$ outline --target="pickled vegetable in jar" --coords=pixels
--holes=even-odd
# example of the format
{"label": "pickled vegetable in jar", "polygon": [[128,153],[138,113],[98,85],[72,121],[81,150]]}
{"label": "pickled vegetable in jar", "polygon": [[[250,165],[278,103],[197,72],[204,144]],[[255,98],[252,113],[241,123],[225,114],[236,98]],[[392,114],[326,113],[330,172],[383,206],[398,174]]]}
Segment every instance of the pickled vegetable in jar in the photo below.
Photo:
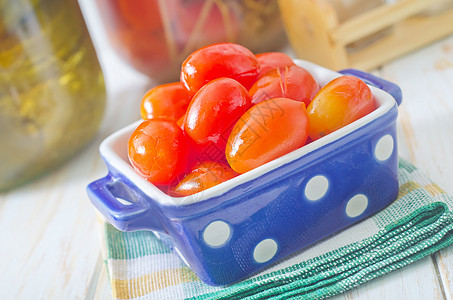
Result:
{"label": "pickled vegetable in jar", "polygon": [[234,42],[245,46],[255,53],[281,50],[287,43],[285,32],[281,19],[277,0],[125,0],[96,0],[100,16],[112,47],[121,58],[136,70],[151,77],[158,82],[169,82],[179,80],[181,64],[188,54],[201,47],[210,44],[224,42]]}
{"label": "pickled vegetable in jar", "polygon": [[103,76],[100,66],[77,1],[65,0],[18,0],[18,1],[0,1],[0,167],[0,191],[6,190],[26,182],[60,165],[82,149],[93,137],[98,129],[103,116],[105,104],[105,89]]}

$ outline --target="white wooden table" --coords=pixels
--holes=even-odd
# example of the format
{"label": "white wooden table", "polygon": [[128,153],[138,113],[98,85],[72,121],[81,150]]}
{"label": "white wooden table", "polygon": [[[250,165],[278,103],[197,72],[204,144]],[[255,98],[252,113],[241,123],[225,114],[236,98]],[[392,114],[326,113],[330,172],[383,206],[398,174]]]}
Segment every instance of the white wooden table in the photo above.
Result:
{"label": "white wooden table", "polygon": [[[143,93],[153,84],[144,77],[134,72],[118,61],[116,56],[105,46],[105,38],[97,20],[91,2],[82,0],[82,6],[87,14],[87,21],[91,28],[106,77],[108,90],[108,107],[103,125],[94,141],[77,156],[55,172],[28,185],[0,195],[0,299],[111,299],[111,294],[107,275],[101,252],[101,231],[96,213],[85,193],[85,188],[88,183],[105,175],[106,169],[98,153],[98,145],[109,134],[139,118],[139,104]],[[402,88],[404,99],[399,109],[398,132],[399,155],[414,163],[445,190],[453,195],[453,35],[430,46],[411,53],[376,70],[375,74],[398,84]],[[453,246],[397,271],[371,281],[333,299],[453,299]]]}

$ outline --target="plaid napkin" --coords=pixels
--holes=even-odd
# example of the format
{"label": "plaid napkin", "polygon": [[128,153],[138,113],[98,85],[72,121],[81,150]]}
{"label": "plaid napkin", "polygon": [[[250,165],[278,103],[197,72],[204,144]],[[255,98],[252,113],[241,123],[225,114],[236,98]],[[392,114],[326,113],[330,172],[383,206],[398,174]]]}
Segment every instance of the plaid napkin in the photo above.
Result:
{"label": "plaid napkin", "polygon": [[446,246],[453,242],[453,216],[452,212],[453,198],[443,191],[406,160],[400,159],[399,166],[399,179],[400,189],[398,199],[383,211],[284,260],[251,278],[227,287],[213,287],[202,283],[178,257],[150,232],[120,232],[110,225],[105,224],[105,251],[114,299],[260,299],[265,298],[286,299],[291,297],[305,299],[319,299],[341,293],[363,283],[409,264]]}

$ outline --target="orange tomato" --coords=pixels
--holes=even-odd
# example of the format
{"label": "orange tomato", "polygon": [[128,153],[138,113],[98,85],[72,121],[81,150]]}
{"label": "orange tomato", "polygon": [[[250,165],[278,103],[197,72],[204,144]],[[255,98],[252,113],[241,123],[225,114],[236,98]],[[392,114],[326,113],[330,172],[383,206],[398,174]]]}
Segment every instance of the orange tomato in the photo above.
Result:
{"label": "orange tomato", "polygon": [[128,155],[130,162],[133,167],[142,177],[156,185],[164,185],[169,184],[186,170],[187,166],[188,146],[183,132],[174,121],[163,119],[151,119],[143,122],[138,126],[132,134],[128,142]]}
{"label": "orange tomato", "polygon": [[211,161],[205,161],[207,162],[202,162],[195,166],[192,171],[183,178],[174,189],[171,193],[177,196],[186,196],[197,193],[226,181],[238,175],[227,165],[222,163]]}
{"label": "orange tomato", "polygon": [[235,172],[240,173],[244,173],[288,153],[301,147],[305,144],[308,136],[308,128],[309,126],[307,112],[304,103],[285,98],[274,98],[259,103],[246,112],[239,120],[234,127],[228,140],[225,153],[228,163]]}
{"label": "orange tomato", "polygon": [[175,82],[157,86],[149,90],[142,99],[140,109],[141,115],[144,120],[158,118],[166,118],[178,121],[185,113],[191,99],[190,98],[186,90],[180,82]]}
{"label": "orange tomato", "polygon": [[281,68],[283,67],[295,65],[295,64],[292,59],[292,58],[285,54],[280,52],[264,52],[266,53],[261,53],[255,55],[260,65],[260,72],[261,76],[268,72],[277,68]]}
{"label": "orange tomato", "polygon": [[308,105],[319,90],[319,85],[310,73],[301,67],[294,65],[275,69],[266,73],[257,80],[251,88],[249,92],[252,99],[252,103],[256,104],[268,99],[281,97],[301,101]]}
{"label": "orange tomato", "polygon": [[376,107],[375,100],[369,87],[363,81],[356,77],[352,76],[341,76],[331,81],[322,88],[307,108],[310,125],[309,135],[312,140],[318,139],[372,112]]}

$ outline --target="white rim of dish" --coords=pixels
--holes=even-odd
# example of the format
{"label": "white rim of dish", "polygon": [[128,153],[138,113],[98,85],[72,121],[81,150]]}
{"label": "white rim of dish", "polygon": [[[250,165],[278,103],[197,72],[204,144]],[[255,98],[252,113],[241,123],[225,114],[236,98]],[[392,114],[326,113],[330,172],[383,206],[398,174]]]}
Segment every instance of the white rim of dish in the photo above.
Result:
{"label": "white rim of dish", "polygon": [[[252,180],[268,172],[291,162],[305,155],[346,135],[367,124],[388,112],[396,103],[395,99],[386,92],[371,86],[370,87],[379,105],[377,109],[356,121],[302,147],[285,155],[252,170],[227,181],[198,193],[189,196],[181,197],[173,197],[168,195],[151,183],[142,178],[132,167],[129,162],[127,154],[127,142],[130,136],[135,129],[143,120],[139,120],[119,130],[108,137],[100,144],[100,153],[109,164],[119,171],[139,188],[143,192],[151,198],[163,205],[169,206],[188,205],[209,199],[221,195],[235,187],[241,184]],[[306,61],[295,59],[295,63],[310,72],[321,86],[335,78],[344,75]]]}

